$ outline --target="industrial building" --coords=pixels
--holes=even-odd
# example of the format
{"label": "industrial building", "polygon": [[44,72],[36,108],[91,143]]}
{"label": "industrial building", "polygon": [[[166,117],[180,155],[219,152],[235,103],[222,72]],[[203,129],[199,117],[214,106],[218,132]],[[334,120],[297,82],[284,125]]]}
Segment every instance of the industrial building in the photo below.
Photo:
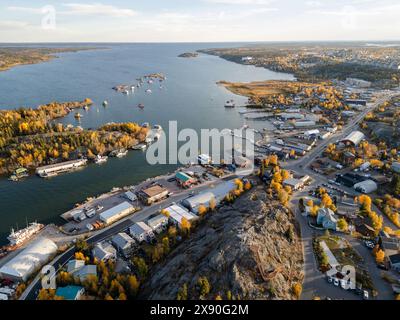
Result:
{"label": "industrial building", "polygon": [[354,189],[360,192],[365,194],[369,194],[375,192],[378,188],[378,187],[375,181],[371,180],[365,180],[354,185]]}
{"label": "industrial building", "polygon": [[365,106],[367,105],[367,101],[366,100],[356,99],[347,99],[346,102],[347,104],[352,105],[356,105]]}
{"label": "industrial building", "polygon": [[52,256],[56,254],[58,248],[56,244],[52,241],[46,238],[39,238],[27,247],[16,256],[4,265],[0,270],[0,277],[4,279],[8,279],[19,282],[27,280],[30,276],[47,262],[49,261]]}
{"label": "industrial building", "polygon": [[354,131],[341,141],[341,142],[347,145],[357,146],[365,139],[365,135],[362,132],[358,131]]}
{"label": "industrial building", "polygon": [[147,225],[146,223],[142,222],[137,222],[129,228],[129,232],[132,237],[137,241],[140,243],[144,241],[150,241],[153,237],[154,239],[154,234],[152,228]]}
{"label": "industrial building", "polygon": [[195,196],[193,196],[182,201],[182,205],[188,209],[192,212],[197,213],[199,205],[203,205],[209,208],[210,201],[215,201],[218,206],[230,192],[236,188],[234,181],[230,180],[219,185],[212,189],[210,189]]}
{"label": "industrial building", "polygon": [[337,175],[336,182],[343,184],[344,186],[352,188],[354,185],[366,180],[368,179],[364,177],[359,175],[350,173],[345,173],[347,174],[339,175],[338,176]]}
{"label": "industrial building", "polygon": [[164,199],[168,196],[169,192],[168,189],[165,188],[159,185],[154,185],[154,186],[144,189],[139,192],[138,191],[138,196],[146,205],[150,205],[154,203]]}
{"label": "industrial building", "polygon": [[177,182],[180,186],[185,187],[189,187],[197,182],[197,179],[194,178],[183,172],[177,172],[175,176]]}
{"label": "industrial building", "polygon": [[42,177],[44,177],[62,172],[68,171],[83,166],[87,164],[87,159],[77,159],[79,160],[74,160],[55,164],[39,167],[36,170],[36,174]]}
{"label": "industrial building", "polygon": [[303,121],[297,121],[294,123],[294,127],[296,128],[311,127],[316,126],[316,122],[312,120],[305,120]]}
{"label": "industrial building", "polygon": [[168,223],[168,218],[165,216],[161,214],[160,214],[156,216],[152,218],[151,218],[147,221],[147,225],[152,228],[154,232],[159,233],[161,232],[167,227]]}
{"label": "industrial building", "polygon": [[130,201],[133,202],[137,201],[137,197],[136,194],[131,191],[127,191],[126,193],[125,191],[124,197]]}
{"label": "industrial building", "polygon": [[128,215],[134,211],[134,207],[126,201],[118,205],[107,210],[100,214],[100,220],[104,222],[106,224],[111,224],[115,222]]}
{"label": "industrial building", "polygon": [[173,205],[163,210],[165,210],[168,214],[169,216],[169,220],[174,224],[180,227],[182,223],[182,219],[184,218],[188,221],[190,222],[197,219],[198,217],[179,205]]}

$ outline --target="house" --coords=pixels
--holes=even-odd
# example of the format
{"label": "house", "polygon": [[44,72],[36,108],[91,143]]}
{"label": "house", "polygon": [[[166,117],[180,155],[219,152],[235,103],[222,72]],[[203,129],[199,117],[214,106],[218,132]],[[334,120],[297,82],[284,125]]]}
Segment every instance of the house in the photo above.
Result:
{"label": "house", "polygon": [[185,188],[189,187],[197,182],[197,179],[194,178],[183,172],[177,172],[175,176],[177,182],[180,186]]}
{"label": "house", "polygon": [[126,257],[128,257],[132,252],[135,246],[135,241],[128,234],[124,233],[119,233],[112,238],[112,243],[116,249]]}
{"label": "house", "polygon": [[343,154],[342,158],[343,158],[342,160],[345,165],[352,165],[354,162],[356,158],[356,157],[352,152],[346,151]]}
{"label": "house", "polygon": [[73,273],[85,266],[85,261],[81,260],[70,260],[67,265],[67,272],[72,274]]}
{"label": "house", "polygon": [[400,272],[400,254],[396,254],[388,257],[389,262],[392,269],[396,271]]}
{"label": "house", "polygon": [[88,277],[92,276],[97,277],[97,266],[95,265],[86,265],[72,274],[74,275],[72,276],[79,278],[81,282],[82,281],[84,281],[89,278]]}
{"label": "house", "polygon": [[304,187],[306,183],[310,180],[310,177],[308,176],[304,176],[304,177],[300,179],[292,178],[287,179],[283,181],[283,185],[288,186],[293,190],[296,191]]}
{"label": "house", "polygon": [[84,287],[78,286],[67,286],[65,287],[61,287],[57,288],[55,295],[64,299],[65,300],[79,300],[84,293],[85,291]]}
{"label": "house", "polygon": [[159,233],[161,232],[167,227],[168,223],[168,218],[165,216],[161,214],[151,218],[147,221],[147,225],[152,228],[153,231],[157,233]]}
{"label": "house", "polygon": [[168,213],[170,222],[180,227],[181,227],[183,218],[190,222],[197,219],[198,217],[190,212],[186,209],[178,205],[173,205],[163,210],[165,210]]}
{"label": "house", "polygon": [[317,224],[320,225],[325,229],[337,231],[337,220],[334,213],[331,209],[327,208],[322,208],[318,210],[317,220]]}
{"label": "house", "polygon": [[154,239],[154,234],[152,228],[150,227],[145,223],[141,221],[136,223],[128,229],[130,234],[134,239],[140,243],[144,241],[150,241],[153,237]]}
{"label": "house", "polygon": [[106,261],[110,260],[115,261],[117,254],[116,249],[109,243],[104,241],[104,242],[97,243],[94,247],[92,251],[93,257],[100,261]]}
{"label": "house", "polygon": [[393,166],[391,167],[393,171],[400,174],[400,162],[395,162],[391,165]]}
{"label": "house", "polygon": [[366,237],[370,238],[374,238],[375,236],[375,229],[367,224],[363,223],[359,224],[356,224],[355,227],[355,231]]}
{"label": "house", "polygon": [[138,196],[146,205],[150,205],[154,203],[164,199],[168,196],[169,192],[168,189],[165,188],[159,185],[155,185],[148,188],[142,190],[138,192]]}

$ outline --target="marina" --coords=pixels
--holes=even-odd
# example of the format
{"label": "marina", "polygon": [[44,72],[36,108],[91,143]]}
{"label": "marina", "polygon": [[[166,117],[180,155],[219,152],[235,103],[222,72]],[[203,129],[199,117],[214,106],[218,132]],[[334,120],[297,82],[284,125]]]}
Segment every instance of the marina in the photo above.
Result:
{"label": "marina", "polygon": [[[133,121],[140,124],[145,122],[162,125],[168,138],[168,119],[177,119],[179,128],[191,128],[198,130],[205,128],[240,128],[243,124],[243,117],[237,112],[231,112],[223,107],[226,101],[234,99],[237,105],[245,105],[247,99],[232,94],[215,83],[222,78],[243,81],[273,79],[293,79],[291,75],[272,72],[263,68],[247,67],[229,62],[213,56],[200,55],[198,59],[189,61],[176,58],[180,53],[209,47],[209,44],[154,44],[150,45],[122,44],[107,44],[110,50],[85,51],[64,55],[48,64],[40,64],[16,68],[9,72],[0,72],[0,108],[17,108],[21,106],[34,107],[54,101],[67,101],[90,97],[93,101],[93,105],[80,120],[79,125],[83,128],[96,128],[110,122],[120,122]],[[0,227],[0,244],[5,244],[10,225],[25,224],[25,217],[46,224],[60,221],[59,215],[76,203],[81,202],[88,197],[105,192],[113,187],[140,183],[146,179],[173,171],[177,165],[148,165],[145,152],[132,152],[122,158],[109,158],[105,164],[81,166],[85,170],[75,170],[67,174],[57,174],[49,179],[39,179],[34,176],[25,178],[17,184],[6,179],[0,180],[0,201],[2,205],[1,215],[4,222]],[[135,90],[135,94],[127,97],[111,89],[116,83],[139,84],[134,78],[140,78],[144,74],[150,74],[152,70],[158,70],[168,75],[168,79],[163,81],[164,89],[149,95],[142,90]],[[72,112],[67,117],[57,120],[66,126],[77,123]],[[50,90],[56,82],[63,90]],[[141,103],[145,108],[131,108]],[[64,70],[70,71],[62,77],[54,75],[64,74]],[[76,82],[76,74],[80,74],[80,80]],[[180,67],[183,63],[187,64],[184,70]],[[148,84],[143,82],[142,88],[147,88]],[[153,86],[160,80],[155,79]],[[94,78],[103,80],[96,82]],[[13,215],[5,214],[13,211]],[[18,201],[23,197],[24,201]]]}

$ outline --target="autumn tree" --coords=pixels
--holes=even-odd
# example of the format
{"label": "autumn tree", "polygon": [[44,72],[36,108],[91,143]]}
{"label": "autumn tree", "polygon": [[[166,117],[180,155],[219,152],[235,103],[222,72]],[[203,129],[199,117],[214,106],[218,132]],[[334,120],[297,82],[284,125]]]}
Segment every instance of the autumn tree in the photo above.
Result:
{"label": "autumn tree", "polygon": [[293,288],[293,293],[297,299],[300,299],[302,292],[302,285],[298,282],[294,284],[292,290]]}

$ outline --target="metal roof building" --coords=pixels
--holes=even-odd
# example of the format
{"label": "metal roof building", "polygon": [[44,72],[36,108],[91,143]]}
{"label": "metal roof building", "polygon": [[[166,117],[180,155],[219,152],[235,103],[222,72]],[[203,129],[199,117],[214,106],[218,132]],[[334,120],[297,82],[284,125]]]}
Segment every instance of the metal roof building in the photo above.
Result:
{"label": "metal roof building", "polygon": [[126,201],[118,205],[107,210],[100,214],[100,218],[104,223],[109,224],[113,223],[116,221],[133,212],[134,208],[134,207]]}
{"label": "metal roof building", "polygon": [[168,212],[170,220],[175,224],[179,226],[182,224],[182,219],[184,218],[188,220],[189,222],[198,218],[197,216],[189,212],[189,211],[182,207],[178,205],[173,205],[163,210],[167,212]]}
{"label": "metal roof building", "polygon": [[58,248],[56,244],[52,241],[46,238],[40,238],[31,244],[16,256],[4,265],[0,270],[0,277],[17,281],[26,281],[29,277],[31,275],[42,266],[56,253]]}
{"label": "metal roof building", "polygon": [[365,139],[365,135],[361,132],[359,131],[354,131],[345,138],[340,142],[342,142],[346,144],[352,144],[353,146],[357,146],[361,141]]}
{"label": "metal roof building", "polygon": [[374,192],[378,189],[378,187],[375,181],[371,180],[365,180],[354,185],[354,189],[362,193],[367,194]]}
{"label": "metal roof building", "polygon": [[235,184],[233,180],[231,180],[218,185],[214,188],[195,196],[186,199],[182,201],[182,204],[192,212],[197,213],[199,205],[203,205],[209,207],[210,202],[213,198],[215,200],[217,205],[224,199],[227,194],[235,188]]}

